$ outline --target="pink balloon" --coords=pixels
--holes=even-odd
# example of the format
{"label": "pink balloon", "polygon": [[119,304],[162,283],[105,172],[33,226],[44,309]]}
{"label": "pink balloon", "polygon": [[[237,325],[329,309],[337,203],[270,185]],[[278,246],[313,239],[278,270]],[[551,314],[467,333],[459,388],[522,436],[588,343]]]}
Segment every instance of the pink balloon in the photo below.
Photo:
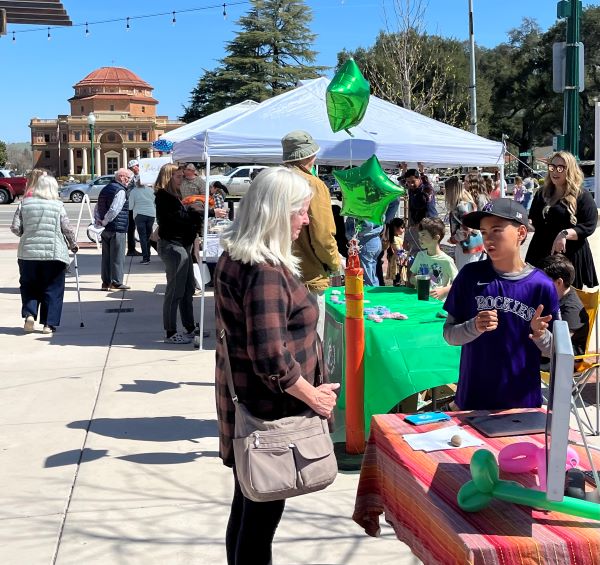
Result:
{"label": "pink balloon", "polygon": [[[501,470],[512,473],[521,473],[537,470],[539,481],[539,487],[542,491],[546,489],[546,451],[544,447],[540,447],[530,442],[519,442],[505,446],[499,453],[498,460],[499,466]],[[572,448],[568,446],[565,469],[576,468],[579,463],[579,457],[576,451]]]}

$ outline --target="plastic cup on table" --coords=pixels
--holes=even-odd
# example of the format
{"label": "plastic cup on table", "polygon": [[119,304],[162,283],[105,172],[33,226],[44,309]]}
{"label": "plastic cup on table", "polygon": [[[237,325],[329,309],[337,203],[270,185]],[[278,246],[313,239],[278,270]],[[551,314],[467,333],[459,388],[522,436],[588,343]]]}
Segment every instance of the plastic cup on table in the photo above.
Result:
{"label": "plastic cup on table", "polygon": [[429,299],[430,288],[431,280],[430,275],[426,274],[417,274],[416,278],[417,296],[418,300],[428,301]]}

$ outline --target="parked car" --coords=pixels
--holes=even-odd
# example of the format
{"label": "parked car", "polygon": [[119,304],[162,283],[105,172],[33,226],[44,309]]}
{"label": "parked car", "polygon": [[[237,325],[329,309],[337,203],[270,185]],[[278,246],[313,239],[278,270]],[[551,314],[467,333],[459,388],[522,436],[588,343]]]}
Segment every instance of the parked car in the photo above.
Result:
{"label": "parked car", "polygon": [[59,195],[62,201],[69,202],[80,203],[83,199],[83,198],[86,193],[91,201],[97,201],[99,194],[103,187],[107,185],[114,180],[114,174],[110,175],[103,175],[87,183],[72,184],[66,185],[59,191]]}
{"label": "parked car", "polygon": [[21,196],[25,193],[27,182],[26,177],[16,176],[13,171],[5,169],[0,169],[0,204],[9,204],[17,197]]}
{"label": "parked car", "polygon": [[267,168],[266,166],[254,165],[245,165],[234,168],[222,175],[210,175],[210,182],[211,184],[216,181],[223,183],[227,188],[231,196],[243,196],[247,193],[251,180],[251,175],[255,172]]}

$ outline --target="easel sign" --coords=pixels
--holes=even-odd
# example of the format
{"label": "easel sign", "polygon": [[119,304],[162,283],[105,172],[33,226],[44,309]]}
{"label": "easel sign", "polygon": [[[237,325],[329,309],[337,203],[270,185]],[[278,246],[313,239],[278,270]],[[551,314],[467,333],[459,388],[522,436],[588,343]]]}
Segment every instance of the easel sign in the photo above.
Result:
{"label": "easel sign", "polygon": [[[79,236],[79,231],[84,210],[84,206],[87,208],[89,223],[93,225],[95,223],[88,194],[84,194],[81,202],[75,231],[77,240]],[[91,240],[96,242],[97,249],[100,249],[99,237],[97,233],[95,238]],[[86,233],[90,238],[89,232],[86,228]]]}

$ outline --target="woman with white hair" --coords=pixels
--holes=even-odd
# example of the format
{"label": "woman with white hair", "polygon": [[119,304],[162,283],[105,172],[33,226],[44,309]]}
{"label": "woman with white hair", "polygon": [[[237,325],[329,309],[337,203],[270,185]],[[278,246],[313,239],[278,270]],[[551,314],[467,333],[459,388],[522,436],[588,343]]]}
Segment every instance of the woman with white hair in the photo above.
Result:
{"label": "woman with white hair", "polygon": [[20,238],[17,256],[20,274],[20,288],[25,332],[32,332],[39,314],[39,320],[43,327],[42,333],[49,334],[55,331],[60,324],[63,303],[66,267],[69,263],[68,247],[75,253],[79,250],[63,204],[59,199],[57,182],[53,176],[45,175],[40,177],[33,186],[31,196],[24,200],[16,210],[10,230]]}
{"label": "woman with white hair", "polygon": [[[225,231],[221,241],[224,249],[217,265],[215,276],[216,326],[224,331],[235,391],[239,401],[256,417],[269,420],[300,414],[309,407],[323,417],[330,417],[336,401],[335,389],[340,385],[319,384],[318,336],[316,330],[319,313],[316,299],[300,280],[299,259],[292,254],[292,243],[309,220],[308,210],[312,194],[308,181],[289,169],[277,167],[263,170],[252,183],[231,226]],[[225,369],[225,348],[222,339],[217,341],[216,394],[220,441],[220,455],[225,465],[233,468],[235,486],[226,537],[227,565],[255,564],[266,565],[271,562],[271,544],[286,501],[254,502],[243,495],[236,474],[232,444],[235,422],[235,409],[227,384]]]}

